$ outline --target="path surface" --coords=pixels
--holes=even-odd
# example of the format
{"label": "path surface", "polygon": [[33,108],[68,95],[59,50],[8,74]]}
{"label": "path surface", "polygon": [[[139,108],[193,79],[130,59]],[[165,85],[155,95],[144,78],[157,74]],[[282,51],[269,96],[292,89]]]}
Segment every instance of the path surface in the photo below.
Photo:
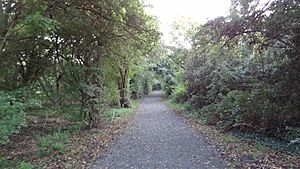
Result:
{"label": "path surface", "polygon": [[205,138],[192,129],[165,104],[162,101],[162,92],[154,92],[143,100],[138,110],[138,115],[132,122],[123,135],[109,148],[107,152],[103,155],[93,164],[92,169],[107,168],[112,169],[131,168],[135,168],[139,169],[144,168],[192,168],[225,168],[225,161],[220,157],[216,151],[208,142]]}

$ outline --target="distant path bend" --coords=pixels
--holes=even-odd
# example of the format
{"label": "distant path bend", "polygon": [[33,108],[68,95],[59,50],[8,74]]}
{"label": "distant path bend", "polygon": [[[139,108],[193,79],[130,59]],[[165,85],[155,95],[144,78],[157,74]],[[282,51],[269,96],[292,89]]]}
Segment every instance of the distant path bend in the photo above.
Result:
{"label": "distant path bend", "polygon": [[163,93],[156,91],[143,100],[138,110],[138,115],[132,122],[123,135],[119,137],[117,141],[109,148],[107,152],[96,161],[95,161],[91,167],[93,169],[106,168],[113,169],[132,168],[136,169],[147,168],[160,168],[158,169],[167,168],[173,169],[176,168],[199,168],[197,169],[225,168],[226,164],[225,160],[221,158],[217,151],[209,144],[207,139],[200,135],[186,124],[180,117],[162,101]]}

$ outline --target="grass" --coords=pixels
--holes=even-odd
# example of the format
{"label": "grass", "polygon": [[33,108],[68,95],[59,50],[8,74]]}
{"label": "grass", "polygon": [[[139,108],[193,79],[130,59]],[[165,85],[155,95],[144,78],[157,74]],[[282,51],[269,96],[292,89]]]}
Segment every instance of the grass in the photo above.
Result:
{"label": "grass", "polygon": [[[80,114],[81,108],[80,110],[80,105],[65,105],[62,107],[47,107],[31,110],[28,114],[32,116],[32,118],[38,118],[36,117],[48,119],[49,118],[57,117],[73,122],[81,121],[80,116],[81,118]],[[106,121],[113,122],[116,120],[123,118],[131,117],[131,116],[135,115],[135,111],[139,104],[139,100],[133,100],[131,104],[131,108],[109,108],[104,112],[102,116]]]}
{"label": "grass", "polygon": [[135,100],[133,100],[132,103],[131,108],[114,108],[108,109],[108,110],[104,112],[103,117],[106,121],[113,122],[117,120],[134,116],[136,114],[136,110],[139,104],[139,101]]}
{"label": "grass", "polygon": [[28,110],[28,115],[38,117],[47,119],[48,118],[57,117],[70,121],[77,122],[75,121],[80,121],[80,115],[81,109],[79,104],[71,104],[73,105],[56,106],[50,105],[52,106],[45,106],[41,108],[32,109]]}
{"label": "grass", "polygon": [[[73,105],[66,107],[49,107],[30,109],[28,118],[29,124],[22,132],[16,135],[17,139],[15,139],[8,145],[0,149],[0,168],[19,168],[23,169],[38,168],[46,168],[51,166],[55,166],[58,168],[66,166],[75,166],[80,165],[87,166],[88,162],[99,156],[99,155],[114,139],[117,135],[121,133],[131,118],[135,116],[139,103],[138,99],[132,102],[131,108],[109,108],[102,114],[102,118],[108,123],[102,123],[93,130],[85,130],[84,124],[79,121],[81,120],[74,117],[79,117],[80,111],[80,107]],[[14,152],[20,155],[14,156],[10,152]],[[83,164],[84,160],[87,162]]]}
{"label": "grass", "polygon": [[71,133],[71,134],[75,133],[76,134],[80,133],[83,128],[83,124],[79,122],[76,123],[65,128],[65,131],[67,131]]}
{"label": "grass", "polygon": [[1,169],[5,169],[16,168],[16,165],[18,169],[30,169],[34,168],[33,165],[24,161],[19,162],[12,160],[8,160],[2,156],[0,156],[0,167]]}

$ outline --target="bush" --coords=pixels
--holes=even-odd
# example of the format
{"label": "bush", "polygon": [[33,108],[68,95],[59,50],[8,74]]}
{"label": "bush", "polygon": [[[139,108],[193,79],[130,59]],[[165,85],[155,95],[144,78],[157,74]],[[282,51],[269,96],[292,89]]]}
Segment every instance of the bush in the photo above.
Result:
{"label": "bush", "polygon": [[[299,137],[297,130],[300,126],[300,115],[299,111],[300,107],[300,72],[299,55],[297,49],[288,47],[290,45],[299,47],[298,41],[293,38],[286,39],[287,46],[283,45],[280,38],[276,36],[271,37],[268,33],[264,34],[263,32],[272,32],[274,23],[280,25],[277,30],[282,37],[293,37],[299,33],[295,31],[286,31],[283,25],[282,19],[291,24],[299,22],[299,18],[292,17],[299,10],[282,10],[288,7],[292,9],[295,7],[292,0],[288,2],[278,1],[269,4],[269,11],[273,11],[271,15],[267,14],[266,11],[261,13],[261,20],[254,21],[261,27],[256,26],[254,32],[250,31],[247,33],[238,32],[241,30],[253,29],[253,18],[249,17],[253,11],[240,11],[239,19],[234,17],[230,19],[226,18],[217,18],[209,21],[202,26],[199,26],[194,35],[192,46],[187,57],[184,73],[184,79],[180,81],[187,82],[188,100],[195,108],[200,109],[199,117],[203,118],[208,124],[216,125],[227,130],[241,130],[249,132],[255,132],[282,139],[297,141]],[[246,26],[240,29],[235,26],[240,25]],[[257,41],[257,39],[266,39],[266,41]],[[232,15],[236,17],[236,12]]]}
{"label": "bush", "polygon": [[204,108],[203,111],[206,114],[208,114],[207,121],[210,124],[217,124],[222,127],[226,129],[230,129],[234,127],[234,126],[238,126],[242,123],[244,123],[248,125],[253,122],[256,117],[249,117],[252,116],[256,116],[253,112],[248,110],[249,107],[252,107],[252,100],[253,96],[252,94],[248,92],[239,91],[233,90],[235,91],[231,91],[225,96],[220,96],[222,100],[218,103],[216,104],[212,104]]}
{"label": "bush", "polygon": [[37,143],[39,150],[39,155],[42,156],[46,156],[52,153],[57,152],[60,154],[64,154],[66,150],[66,144],[68,140],[69,136],[69,133],[65,132],[61,132],[59,131],[57,132],[52,133],[54,134],[50,134],[43,136],[39,136],[37,139]]}
{"label": "bush", "polygon": [[176,80],[174,76],[170,75],[166,75],[163,86],[163,90],[164,90],[167,96],[173,95],[172,94],[175,88],[176,83],[175,79]]}
{"label": "bush", "polygon": [[183,85],[179,85],[179,86],[175,88],[173,92],[172,97],[176,102],[182,103],[186,101],[187,99],[187,90],[185,86]]}
{"label": "bush", "polygon": [[268,135],[274,137],[284,138],[289,141],[299,138],[299,134],[296,134],[297,128],[289,128],[288,125],[291,118],[284,113],[285,107],[279,107],[275,104],[270,101],[269,98],[272,98],[272,92],[269,90],[262,89],[250,92],[246,91],[241,91],[235,90],[231,91],[225,96],[220,95],[220,101],[206,106],[201,109],[199,113],[201,118],[209,125],[215,125],[228,131],[231,130],[235,130],[251,132],[257,132]]}
{"label": "bush", "polygon": [[6,144],[9,140],[9,136],[10,136],[15,133],[18,133],[22,127],[26,126],[26,114],[24,110],[25,108],[24,104],[20,102],[16,101],[16,99],[14,96],[10,95],[9,94],[2,91],[0,91],[0,144]]}

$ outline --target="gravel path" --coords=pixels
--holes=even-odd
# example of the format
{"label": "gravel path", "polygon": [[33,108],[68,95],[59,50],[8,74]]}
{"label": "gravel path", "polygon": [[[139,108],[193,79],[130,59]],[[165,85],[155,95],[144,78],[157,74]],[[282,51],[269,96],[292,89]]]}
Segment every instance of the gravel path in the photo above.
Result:
{"label": "gravel path", "polygon": [[192,129],[165,104],[162,101],[162,93],[158,91],[154,92],[143,100],[138,110],[138,115],[132,122],[123,135],[109,148],[107,152],[103,155],[92,165],[92,169],[110,168],[114,169],[129,168],[139,169],[144,168],[209,168],[225,168],[226,164],[224,160],[219,156],[217,152],[208,142],[205,138]]}

